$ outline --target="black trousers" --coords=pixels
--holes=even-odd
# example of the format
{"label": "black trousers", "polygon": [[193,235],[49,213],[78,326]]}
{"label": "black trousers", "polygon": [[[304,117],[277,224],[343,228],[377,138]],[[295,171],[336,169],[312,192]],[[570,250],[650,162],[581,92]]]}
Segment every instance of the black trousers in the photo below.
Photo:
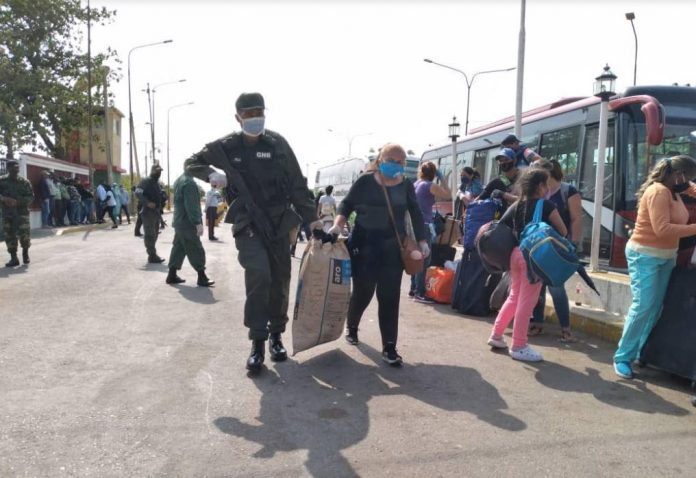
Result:
{"label": "black trousers", "polygon": [[127,221],[130,225],[130,215],[128,210],[128,206],[124,204],[121,204],[121,207],[118,213],[119,223],[122,223],[122,213],[125,212],[127,219]]}
{"label": "black trousers", "polygon": [[401,282],[403,274],[403,267],[398,246],[396,240],[383,240],[376,243],[357,246],[350,245],[353,289],[349,305],[347,324],[348,328],[357,328],[365,311],[376,291],[378,303],[378,316],[383,348],[388,343],[396,344],[398,336],[398,322]]}
{"label": "black trousers", "polygon": [[206,215],[208,223],[208,236],[211,240],[214,236],[214,232],[215,224],[217,217],[217,207],[207,207],[206,210]]}
{"label": "black trousers", "polygon": [[135,234],[141,234],[142,223],[142,219],[140,210],[140,206],[138,204],[137,220],[136,218],[135,229]]}

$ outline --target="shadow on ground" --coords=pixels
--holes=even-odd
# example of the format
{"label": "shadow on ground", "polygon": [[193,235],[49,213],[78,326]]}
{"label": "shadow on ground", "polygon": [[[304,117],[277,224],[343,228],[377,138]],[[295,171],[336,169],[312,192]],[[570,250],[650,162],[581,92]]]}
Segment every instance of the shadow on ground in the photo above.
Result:
{"label": "shadow on ground", "polygon": [[[359,476],[340,451],[363,441],[367,435],[370,425],[368,402],[374,397],[399,396],[414,399],[442,410],[467,412],[486,422],[503,430],[520,431],[526,429],[526,423],[504,412],[507,406],[496,389],[472,368],[444,365],[422,364],[407,365],[402,368],[392,368],[382,363],[380,352],[362,343],[358,349],[373,362],[369,364],[359,363],[340,350],[329,351],[294,368],[292,363],[278,365],[272,370],[266,370],[252,381],[262,393],[258,420],[260,425],[242,422],[238,418],[229,416],[217,418],[213,423],[223,432],[263,446],[252,456],[259,458],[271,458],[278,452],[308,449],[306,468],[311,476]],[[402,411],[394,408],[394,414],[397,418]],[[419,437],[422,430],[414,430]]]}
{"label": "shadow on ground", "polygon": [[25,273],[28,271],[29,265],[22,265],[15,267],[7,267],[3,265],[0,268],[0,278],[8,277],[12,275],[16,275]]}
{"label": "shadow on ground", "polygon": [[688,411],[664,399],[647,388],[645,383],[637,380],[628,381],[624,380],[605,380],[600,376],[599,371],[593,368],[586,368],[584,373],[553,362],[530,363],[529,366],[537,370],[535,377],[543,385],[559,391],[592,394],[597,400],[614,407],[652,414],[656,413],[668,415],[681,416],[688,415]]}

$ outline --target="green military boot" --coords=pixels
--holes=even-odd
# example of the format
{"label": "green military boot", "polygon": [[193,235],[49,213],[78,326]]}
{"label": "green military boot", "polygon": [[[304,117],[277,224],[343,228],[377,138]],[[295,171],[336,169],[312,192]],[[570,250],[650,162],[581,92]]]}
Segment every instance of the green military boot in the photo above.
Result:
{"label": "green military boot", "polygon": [[7,267],[14,267],[20,265],[20,263],[16,252],[10,252],[11,258],[9,262],[4,265]]}
{"label": "green military boot", "polygon": [[22,253],[22,258],[23,262],[25,265],[30,263],[30,260],[28,252],[28,248],[23,248]]}

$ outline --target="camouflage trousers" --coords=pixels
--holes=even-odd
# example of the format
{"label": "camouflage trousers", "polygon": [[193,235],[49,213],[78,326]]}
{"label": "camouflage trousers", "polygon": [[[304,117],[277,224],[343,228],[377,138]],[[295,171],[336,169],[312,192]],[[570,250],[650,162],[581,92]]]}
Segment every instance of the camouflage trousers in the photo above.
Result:
{"label": "camouflage trousers", "polygon": [[8,252],[13,253],[17,253],[18,241],[23,249],[28,249],[30,246],[30,224],[29,215],[21,215],[21,214],[14,217],[7,217],[3,214],[3,231]]}

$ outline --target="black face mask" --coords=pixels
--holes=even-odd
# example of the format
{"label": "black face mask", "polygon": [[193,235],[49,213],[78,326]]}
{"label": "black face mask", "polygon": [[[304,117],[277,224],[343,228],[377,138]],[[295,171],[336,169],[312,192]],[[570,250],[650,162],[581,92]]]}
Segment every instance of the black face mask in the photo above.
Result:
{"label": "black face mask", "polygon": [[501,171],[506,172],[508,172],[514,168],[514,164],[511,160],[510,162],[508,162],[500,164],[500,167]]}
{"label": "black face mask", "polygon": [[684,192],[689,188],[690,184],[689,182],[686,182],[682,183],[673,185],[671,189],[675,193],[680,193]]}
{"label": "black face mask", "polygon": [[161,171],[156,173],[151,174],[151,177],[154,179],[159,179],[161,176]]}

